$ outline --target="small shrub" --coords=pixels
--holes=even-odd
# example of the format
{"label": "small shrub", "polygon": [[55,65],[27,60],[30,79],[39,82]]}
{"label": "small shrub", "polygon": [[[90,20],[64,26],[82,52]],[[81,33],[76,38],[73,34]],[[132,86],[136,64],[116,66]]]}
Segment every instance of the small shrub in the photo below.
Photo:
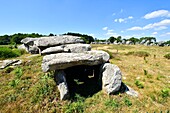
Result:
{"label": "small shrub", "polygon": [[167,54],[163,56],[166,57],[164,58],[170,59],[170,53]]}
{"label": "small shrub", "polygon": [[20,80],[18,79],[14,80],[13,80],[9,82],[9,84],[11,87],[15,87],[19,84]]}
{"label": "small shrub", "polygon": [[138,80],[136,80],[135,83],[138,88],[144,88],[144,85]]}
{"label": "small shrub", "polygon": [[21,54],[21,55],[26,54],[27,54],[27,51],[24,49],[19,49],[19,50]]}
{"label": "small shrub", "polygon": [[169,96],[170,89],[168,88],[164,88],[166,89],[161,90],[161,94],[163,98],[165,98]]}
{"label": "small shrub", "polygon": [[14,71],[16,80],[17,79],[20,79],[23,74],[22,68],[18,68],[20,67],[16,68]]}
{"label": "small shrub", "polygon": [[132,105],[132,102],[128,99],[130,98],[125,98],[124,101],[125,105],[129,106],[128,107]]}
{"label": "small shrub", "polygon": [[144,75],[147,75],[148,73],[148,71],[144,69]]}
{"label": "small shrub", "polygon": [[1,59],[10,58],[17,57],[21,55],[20,51],[17,49],[12,49],[5,47],[0,47],[0,57]]}
{"label": "small shrub", "polygon": [[128,55],[132,55],[142,57],[148,57],[150,54],[148,52],[142,51],[132,51],[125,54]]}

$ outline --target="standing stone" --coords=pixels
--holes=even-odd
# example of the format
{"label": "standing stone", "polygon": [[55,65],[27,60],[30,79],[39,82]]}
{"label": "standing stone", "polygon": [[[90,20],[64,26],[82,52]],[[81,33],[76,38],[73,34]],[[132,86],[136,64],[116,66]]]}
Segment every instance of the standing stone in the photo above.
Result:
{"label": "standing stone", "polygon": [[69,96],[69,92],[66,80],[65,76],[66,76],[65,72],[62,70],[58,71],[56,71],[55,74],[55,81],[56,79],[58,89],[60,93],[60,100],[64,100],[68,99],[70,95]]}
{"label": "standing stone", "polygon": [[122,80],[121,82],[122,76],[121,72],[119,68],[119,67],[113,64],[107,63],[106,63],[101,66],[100,75],[100,79],[102,79],[102,88],[106,93],[110,95],[111,94],[113,94],[117,92],[117,90],[118,92],[121,86],[121,84]]}

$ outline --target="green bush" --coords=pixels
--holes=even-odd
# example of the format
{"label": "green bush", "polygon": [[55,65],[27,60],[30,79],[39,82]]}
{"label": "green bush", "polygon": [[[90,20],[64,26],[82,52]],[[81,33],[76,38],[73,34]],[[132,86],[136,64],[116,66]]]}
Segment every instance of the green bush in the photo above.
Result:
{"label": "green bush", "polygon": [[169,53],[164,56],[164,57],[168,59],[170,59],[170,53]]}
{"label": "green bush", "polygon": [[151,55],[147,52],[145,51],[132,51],[130,52],[129,52],[125,55],[132,55],[142,57],[147,57]]}
{"label": "green bush", "polygon": [[25,51],[24,50],[12,49],[11,49],[7,47],[0,47],[0,59],[11,58],[18,57],[22,55],[23,54],[25,54]]}
{"label": "green bush", "polygon": [[17,57],[21,55],[19,51],[15,49],[11,49],[6,47],[1,47],[0,50],[0,58],[4,59],[5,58],[10,58]]}

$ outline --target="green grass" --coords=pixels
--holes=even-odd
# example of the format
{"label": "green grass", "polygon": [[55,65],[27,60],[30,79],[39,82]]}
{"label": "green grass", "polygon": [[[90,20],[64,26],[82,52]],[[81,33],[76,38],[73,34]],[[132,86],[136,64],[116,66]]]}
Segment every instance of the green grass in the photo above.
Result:
{"label": "green grass", "polygon": [[25,50],[12,49],[7,47],[0,47],[0,59],[13,58],[21,56],[21,55],[26,53]]}
{"label": "green grass", "polygon": [[148,52],[144,51],[131,51],[126,54],[127,55],[132,55],[142,57],[148,57],[150,54]]}
{"label": "green grass", "polygon": [[167,54],[163,56],[166,57],[164,58],[170,59],[170,53]]}
{"label": "green grass", "polygon": [[[139,98],[132,97],[124,93],[115,95],[108,95],[102,91],[100,91],[92,95],[84,97],[82,95],[78,94],[70,100],[64,101],[60,101],[59,92],[55,83],[54,78],[53,72],[43,73],[41,67],[42,60],[42,56],[36,56],[31,58],[27,58],[28,54],[22,55],[17,58],[23,60],[22,65],[16,68],[10,67],[0,70],[0,112],[5,113],[11,112],[15,113],[28,112],[35,112],[39,113],[43,112],[56,113],[82,113],[80,112],[89,113],[117,113],[115,112],[131,113],[162,112],[168,112],[170,103],[170,80],[169,75],[170,71],[169,67],[170,61],[165,58],[164,55],[170,52],[170,47],[145,46],[135,45],[131,46],[117,45],[92,45],[92,49],[96,49],[98,50],[103,49],[108,51],[112,54],[117,56],[110,59],[110,62],[117,65],[121,69],[123,77],[122,79],[124,83],[128,84],[128,85],[139,93]],[[142,57],[139,57],[133,54],[127,56],[126,54],[133,51],[133,52],[137,52],[142,51],[149,53],[149,56],[145,57],[142,53]],[[122,59],[117,61],[117,58]]]}

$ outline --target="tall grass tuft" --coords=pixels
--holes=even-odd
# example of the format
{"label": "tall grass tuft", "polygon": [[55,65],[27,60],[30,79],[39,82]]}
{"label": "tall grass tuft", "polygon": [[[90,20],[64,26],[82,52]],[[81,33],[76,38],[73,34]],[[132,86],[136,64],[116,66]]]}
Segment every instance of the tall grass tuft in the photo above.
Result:
{"label": "tall grass tuft", "polygon": [[164,58],[170,59],[170,53],[167,54],[163,56],[166,57]]}
{"label": "tall grass tuft", "polygon": [[127,53],[125,54],[127,55],[132,55],[140,57],[147,57],[151,55],[147,52],[145,51],[132,51]]}

